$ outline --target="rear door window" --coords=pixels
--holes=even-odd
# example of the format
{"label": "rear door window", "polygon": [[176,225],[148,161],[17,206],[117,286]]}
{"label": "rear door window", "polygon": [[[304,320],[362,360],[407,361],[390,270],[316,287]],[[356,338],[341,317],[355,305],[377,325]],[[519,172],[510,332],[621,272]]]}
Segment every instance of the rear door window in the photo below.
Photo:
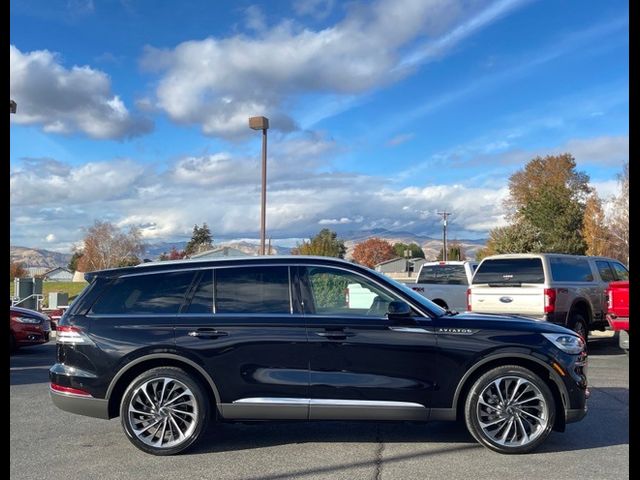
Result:
{"label": "rear door window", "polygon": [[615,280],[614,274],[610,266],[609,262],[603,261],[596,261],[596,265],[598,269],[599,274],[601,278],[604,282],[610,282]]}
{"label": "rear door window", "polygon": [[621,264],[617,262],[613,262],[612,265],[614,269],[616,278],[618,280],[629,280],[629,273],[627,269]]}
{"label": "rear door window", "polygon": [[186,310],[187,313],[213,313],[213,274],[211,269],[203,272],[199,282],[195,289],[192,299],[189,306]]}
{"label": "rear door window", "polygon": [[523,283],[544,283],[544,272],[541,258],[506,258],[504,259],[489,259],[482,262],[478,267],[473,278],[473,284],[507,285],[519,285]]}
{"label": "rear door window", "polygon": [[420,273],[418,283],[443,284],[454,284],[458,285],[463,284],[467,284],[467,279],[464,267],[464,265],[434,265],[430,266],[424,266]]}
{"label": "rear door window", "polygon": [[91,313],[98,314],[177,314],[180,307],[185,299],[185,295],[192,282],[194,275],[194,271],[139,275],[117,278],[92,307]]}
{"label": "rear door window", "polygon": [[579,282],[588,282],[593,281],[593,275],[588,260],[585,258],[573,257],[550,257],[551,274],[554,281]]}
{"label": "rear door window", "polygon": [[215,291],[214,295],[216,307],[216,313],[238,313],[247,314],[260,313],[291,314],[291,301],[289,283],[289,271],[287,266],[270,266],[268,267],[247,267],[215,269]]}

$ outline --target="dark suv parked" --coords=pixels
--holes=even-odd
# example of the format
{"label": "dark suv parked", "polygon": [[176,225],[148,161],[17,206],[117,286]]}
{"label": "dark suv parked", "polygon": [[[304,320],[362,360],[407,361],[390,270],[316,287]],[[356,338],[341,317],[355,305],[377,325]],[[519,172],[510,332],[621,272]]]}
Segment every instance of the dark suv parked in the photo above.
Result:
{"label": "dark suv parked", "polygon": [[[61,319],[57,332],[57,362],[50,370],[52,401],[63,410],[106,419],[120,416],[126,435],[135,446],[152,454],[165,455],[183,451],[199,438],[211,417],[221,421],[248,420],[454,420],[463,417],[473,437],[490,449],[504,453],[524,453],[540,445],[553,429],[563,431],[565,424],[583,419],[587,408],[586,356],[582,339],[564,327],[523,317],[450,313],[405,286],[371,270],[337,259],[295,256],[152,263],[86,274],[90,283]],[[359,301],[350,301],[349,292],[358,290]]]}

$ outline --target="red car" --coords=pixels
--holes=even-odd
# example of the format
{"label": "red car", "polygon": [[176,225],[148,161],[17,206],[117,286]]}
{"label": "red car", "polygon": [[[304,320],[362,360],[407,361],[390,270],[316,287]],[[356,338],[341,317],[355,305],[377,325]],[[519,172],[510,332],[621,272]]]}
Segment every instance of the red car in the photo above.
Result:
{"label": "red car", "polygon": [[629,281],[616,281],[610,283],[607,291],[608,301],[608,312],[606,317],[613,331],[619,331],[619,344],[621,348],[627,351],[629,350]]}
{"label": "red car", "polygon": [[13,306],[10,309],[10,351],[13,351],[19,347],[24,346],[42,344],[49,341],[51,330],[50,321],[49,317],[36,311]]}

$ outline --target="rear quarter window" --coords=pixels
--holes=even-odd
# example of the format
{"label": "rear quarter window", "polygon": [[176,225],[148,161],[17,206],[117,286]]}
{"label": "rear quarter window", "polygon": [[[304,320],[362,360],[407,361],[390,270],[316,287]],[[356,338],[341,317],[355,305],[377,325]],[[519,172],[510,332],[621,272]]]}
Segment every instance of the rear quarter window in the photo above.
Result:
{"label": "rear quarter window", "polygon": [[550,257],[549,262],[551,269],[551,273],[553,281],[578,282],[588,282],[593,281],[593,275],[588,260],[585,258],[561,257]]}
{"label": "rear quarter window", "polygon": [[510,258],[508,259],[489,259],[482,262],[478,267],[474,275],[472,284],[494,284],[503,285],[529,283],[544,283],[544,272],[541,258]]}
{"label": "rear quarter window", "polygon": [[184,272],[166,273],[139,275],[117,278],[106,290],[92,307],[91,313],[98,314],[177,314],[194,277],[194,271]]}

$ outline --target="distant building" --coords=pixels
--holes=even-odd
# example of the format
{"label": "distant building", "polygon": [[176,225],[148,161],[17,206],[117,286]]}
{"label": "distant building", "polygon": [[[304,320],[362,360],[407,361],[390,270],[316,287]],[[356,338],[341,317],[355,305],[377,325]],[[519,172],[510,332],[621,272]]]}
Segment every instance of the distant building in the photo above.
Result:
{"label": "distant building", "polygon": [[419,271],[421,266],[426,260],[422,258],[406,258],[398,257],[393,259],[380,263],[375,266],[375,270],[392,278],[399,279],[411,279],[415,277]]}
{"label": "distant building", "polygon": [[196,259],[220,258],[223,257],[242,257],[253,256],[238,249],[231,247],[225,247],[216,248],[203,252],[193,255],[189,258]]}
{"label": "distant building", "polygon": [[49,269],[49,267],[25,267],[26,273],[25,277],[40,277],[44,275]]}
{"label": "distant building", "polygon": [[73,280],[73,272],[65,268],[61,267],[57,267],[46,272],[42,276],[45,281],[60,281],[69,282]]}

